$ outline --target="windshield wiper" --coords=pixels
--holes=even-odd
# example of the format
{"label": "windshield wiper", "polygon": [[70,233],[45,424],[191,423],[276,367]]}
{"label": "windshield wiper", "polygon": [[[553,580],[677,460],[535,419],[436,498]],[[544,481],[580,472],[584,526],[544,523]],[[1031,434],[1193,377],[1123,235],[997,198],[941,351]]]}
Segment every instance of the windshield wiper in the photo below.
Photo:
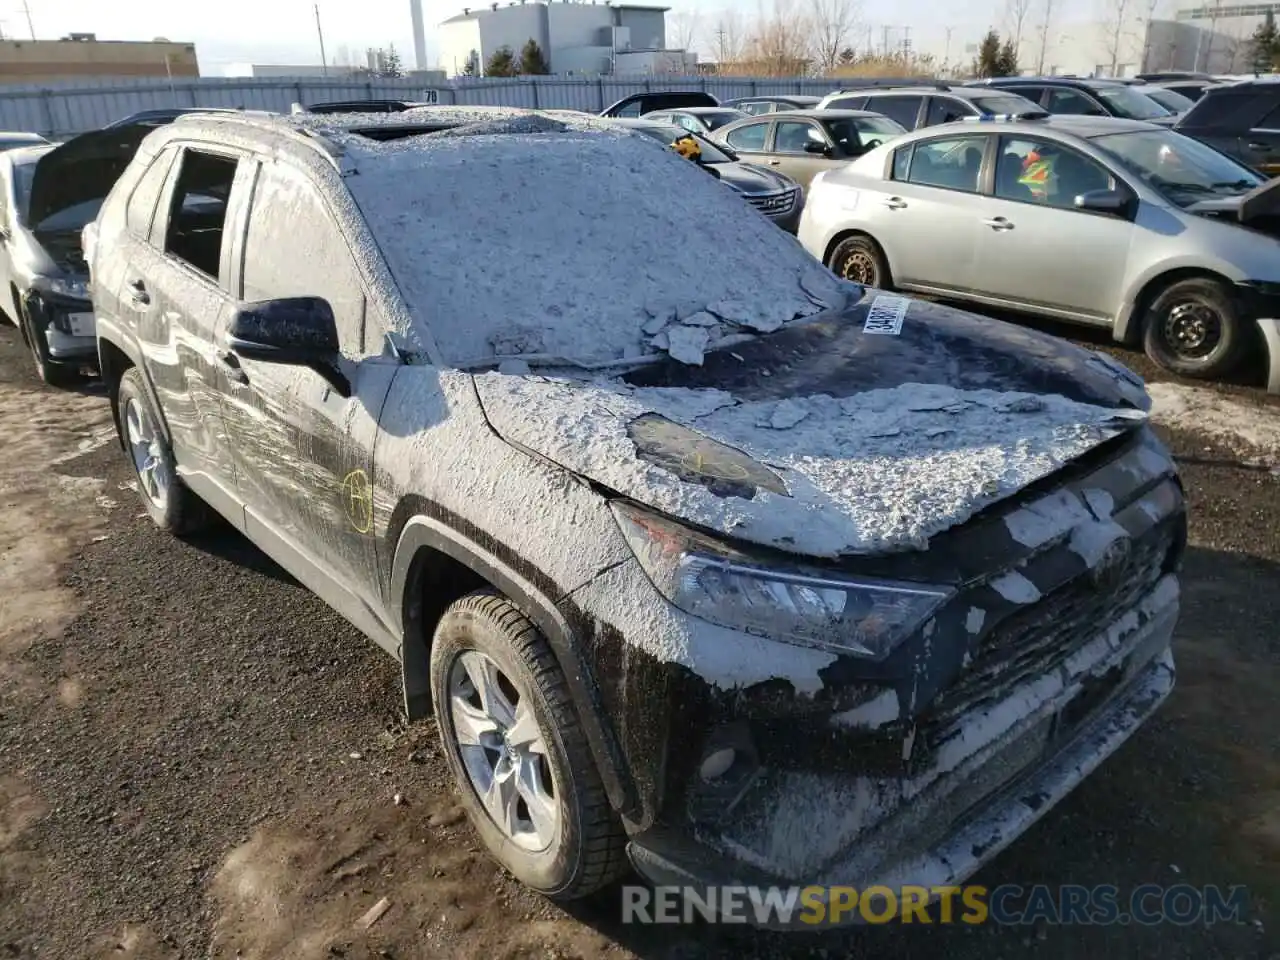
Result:
{"label": "windshield wiper", "polygon": [[1251,188],[1255,186],[1251,181],[1242,179],[1230,182],[1220,182],[1212,184],[1212,189],[1244,189]]}

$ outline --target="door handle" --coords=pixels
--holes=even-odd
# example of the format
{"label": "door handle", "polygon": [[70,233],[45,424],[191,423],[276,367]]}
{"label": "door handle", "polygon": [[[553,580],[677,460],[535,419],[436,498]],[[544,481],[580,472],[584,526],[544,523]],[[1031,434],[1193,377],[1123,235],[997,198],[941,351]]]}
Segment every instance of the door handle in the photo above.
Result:
{"label": "door handle", "polygon": [[899,197],[891,197],[883,201],[883,205],[888,208],[893,210],[902,209],[909,205]]}
{"label": "door handle", "polygon": [[1003,217],[995,217],[982,222],[996,231],[1005,231],[1014,229],[1014,224]]}
{"label": "door handle", "polygon": [[134,279],[128,284],[131,291],[131,299],[134,304],[145,305],[150,303],[150,296],[142,279]]}
{"label": "door handle", "polygon": [[230,350],[219,353],[218,358],[228,378],[234,382],[248,384],[248,376],[241,366],[239,358]]}
{"label": "door handle", "polygon": [[781,161],[773,159],[768,160],[768,165],[773,166],[779,166]]}

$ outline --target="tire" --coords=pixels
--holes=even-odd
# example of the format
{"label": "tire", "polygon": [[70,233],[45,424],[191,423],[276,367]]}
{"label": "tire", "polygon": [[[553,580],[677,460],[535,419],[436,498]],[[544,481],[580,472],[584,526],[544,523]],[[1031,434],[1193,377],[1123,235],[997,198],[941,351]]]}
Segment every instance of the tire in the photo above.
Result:
{"label": "tire", "polygon": [[863,235],[856,235],[841,241],[832,252],[827,265],[837,276],[870,287],[883,290],[892,290],[892,276],[882,250],[871,237]]}
{"label": "tire", "polygon": [[119,383],[116,400],[118,434],[133,466],[140,497],[149,516],[163,530],[178,536],[193,534],[208,528],[215,521],[213,511],[185,486],[178,474],[171,448],[159,427],[160,421],[145,388],[140,371],[136,367],[126,370]]}
{"label": "tire", "polygon": [[[607,798],[562,673],[544,636],[505,596],[481,590],[459,599],[446,610],[435,631],[429,664],[433,706],[444,750],[463,806],[490,855],[522,883],[553,900],[568,901],[589,896],[626,874],[625,833]],[[494,804],[508,824],[502,826],[483,799],[486,769]]]}
{"label": "tire", "polygon": [[1248,332],[1235,298],[1225,283],[1209,278],[1192,278],[1171,283],[1157,295],[1143,317],[1143,344],[1146,354],[1158,365],[1172,372],[1193,378],[1210,379],[1222,377],[1232,372],[1241,364],[1248,347]]}
{"label": "tire", "polygon": [[66,389],[82,385],[87,379],[80,371],[80,366],[69,366],[49,358],[45,335],[23,312],[21,320],[23,331],[23,337],[32,355],[36,373],[40,380],[50,387]]}

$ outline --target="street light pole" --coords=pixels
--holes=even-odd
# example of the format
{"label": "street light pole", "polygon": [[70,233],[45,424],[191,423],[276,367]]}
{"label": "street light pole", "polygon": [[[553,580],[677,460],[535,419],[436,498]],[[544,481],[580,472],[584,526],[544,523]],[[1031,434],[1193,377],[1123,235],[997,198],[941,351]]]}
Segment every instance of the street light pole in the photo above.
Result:
{"label": "street light pole", "polygon": [[314,4],[314,10],[322,62],[322,75],[327,77],[327,59],[325,51],[323,32],[318,2]]}
{"label": "street light pole", "polygon": [[36,34],[34,28],[29,4],[27,0],[23,0],[23,9],[31,37],[32,41],[36,40]]}

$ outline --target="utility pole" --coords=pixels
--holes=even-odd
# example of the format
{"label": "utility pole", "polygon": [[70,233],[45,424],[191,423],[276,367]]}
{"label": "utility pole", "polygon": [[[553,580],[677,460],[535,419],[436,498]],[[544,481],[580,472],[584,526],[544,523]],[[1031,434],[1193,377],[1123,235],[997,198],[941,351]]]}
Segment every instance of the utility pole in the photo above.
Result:
{"label": "utility pole", "polygon": [[905,59],[911,55],[911,45],[910,32],[911,28],[908,26],[903,27],[903,38],[901,44],[902,53]]}
{"label": "utility pole", "polygon": [[882,26],[882,55],[887,57],[889,53],[889,37],[892,26]]}
{"label": "utility pole", "polygon": [[22,6],[32,40],[36,40],[36,32],[35,32],[29,5],[28,0],[23,0]]}
{"label": "utility pole", "polygon": [[325,51],[323,32],[318,2],[314,4],[314,10],[322,62],[322,75],[327,77],[327,59]]}
{"label": "utility pole", "polygon": [[954,28],[949,26],[945,30],[945,40],[943,64],[943,70],[949,73],[950,64],[949,55],[952,34]]}

